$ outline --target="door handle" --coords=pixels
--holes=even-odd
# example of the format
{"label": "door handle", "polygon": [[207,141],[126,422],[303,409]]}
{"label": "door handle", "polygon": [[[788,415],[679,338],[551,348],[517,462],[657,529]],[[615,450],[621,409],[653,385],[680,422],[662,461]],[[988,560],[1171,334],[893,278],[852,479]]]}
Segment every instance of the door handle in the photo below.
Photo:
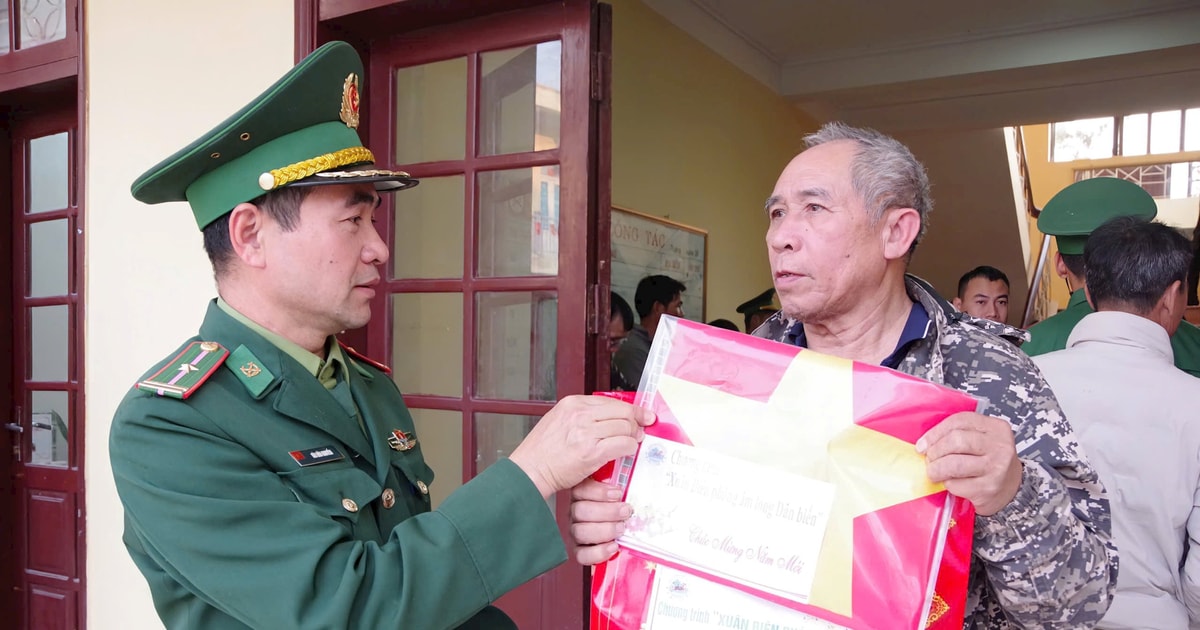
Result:
{"label": "door handle", "polygon": [[6,423],[3,427],[7,430],[14,433],[23,433],[24,429],[22,425],[15,423]]}

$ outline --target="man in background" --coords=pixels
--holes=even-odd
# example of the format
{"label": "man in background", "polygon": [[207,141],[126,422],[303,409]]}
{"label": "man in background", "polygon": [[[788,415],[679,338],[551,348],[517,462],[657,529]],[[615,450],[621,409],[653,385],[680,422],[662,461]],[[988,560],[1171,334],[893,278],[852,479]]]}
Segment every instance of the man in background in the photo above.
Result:
{"label": "man in background", "polygon": [[1168,226],[1130,217],[1119,217],[1102,224],[1088,237],[1083,255],[1087,273],[1086,294],[1095,311],[1085,316],[1071,329],[1066,349],[1041,355],[1035,359],[1110,493],[1114,540],[1122,553],[1116,595],[1099,628],[1181,630],[1200,620],[1200,511],[1195,500],[1200,494],[1200,423],[1196,422],[1194,406],[1200,399],[1200,381],[1173,366],[1170,336],[1180,324],[1186,301],[1184,286],[1192,253],[1187,239]]}
{"label": "man in background", "polygon": [[637,389],[659,321],[663,315],[684,316],[681,294],[686,290],[686,285],[666,275],[652,275],[643,278],[638,284],[635,293],[634,306],[640,319],[639,325],[635,326],[614,356],[614,364],[622,379],[631,389]]}
{"label": "man in background", "polygon": [[[1082,255],[1089,233],[1107,220],[1123,215],[1150,220],[1157,215],[1157,206],[1152,196],[1135,183],[1115,178],[1091,178],[1074,183],[1057,193],[1045,206],[1038,218],[1038,229],[1047,235],[1055,236],[1058,247],[1055,263],[1057,273],[1066,280],[1071,295],[1066,309],[1029,328],[1031,340],[1020,347],[1031,357],[1065,348],[1070,334],[1076,324],[1093,311],[1086,298],[1084,288],[1087,278]],[[1200,328],[1183,321],[1171,339],[1175,365],[1193,376],[1200,376]]]}
{"label": "man in background", "polygon": [[616,367],[615,360],[615,355],[627,338],[634,325],[633,312],[628,303],[616,292],[610,292],[610,319],[607,334],[607,345],[610,356],[610,389],[614,391],[627,391],[634,388],[624,381]]}
{"label": "man in background", "polygon": [[954,308],[976,317],[1003,323],[1007,323],[1009,303],[1009,280],[1005,273],[994,267],[982,265],[969,271],[962,276],[958,284],[958,294],[952,301]]}

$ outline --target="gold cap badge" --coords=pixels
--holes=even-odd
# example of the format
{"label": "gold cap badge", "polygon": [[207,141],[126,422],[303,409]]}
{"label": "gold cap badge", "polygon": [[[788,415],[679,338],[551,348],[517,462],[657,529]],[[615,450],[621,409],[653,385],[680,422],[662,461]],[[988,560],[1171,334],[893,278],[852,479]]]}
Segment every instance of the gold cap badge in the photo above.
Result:
{"label": "gold cap badge", "polygon": [[359,112],[360,106],[359,83],[359,76],[355,73],[350,73],[346,78],[344,82],[340,115],[341,120],[349,127],[355,129],[359,126]]}

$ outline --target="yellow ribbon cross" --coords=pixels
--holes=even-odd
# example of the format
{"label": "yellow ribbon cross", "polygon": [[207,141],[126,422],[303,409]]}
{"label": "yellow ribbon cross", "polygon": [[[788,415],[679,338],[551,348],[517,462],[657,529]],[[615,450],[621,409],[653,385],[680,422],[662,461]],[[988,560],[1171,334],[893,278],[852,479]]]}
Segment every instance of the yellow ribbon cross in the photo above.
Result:
{"label": "yellow ribbon cross", "polygon": [[853,518],[941,491],[944,486],[928,481],[924,459],[909,442],[853,424],[853,362],[804,350],[794,358],[765,404],[663,374],[656,388],[694,445],[834,484],[835,500],[822,544],[809,604],[849,617],[852,613]]}

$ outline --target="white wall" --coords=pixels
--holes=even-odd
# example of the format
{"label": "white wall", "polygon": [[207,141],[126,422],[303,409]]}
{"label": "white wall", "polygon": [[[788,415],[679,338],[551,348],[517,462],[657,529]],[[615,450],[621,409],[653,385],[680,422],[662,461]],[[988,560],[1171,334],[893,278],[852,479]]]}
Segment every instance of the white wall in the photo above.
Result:
{"label": "white wall", "polygon": [[1156,199],[1158,209],[1156,220],[1171,226],[1185,230],[1189,232],[1197,225],[1198,214],[1200,214],[1199,197],[1194,197],[1179,199]]}
{"label": "white wall", "polygon": [[185,203],[146,206],[131,199],[128,187],[140,173],[208,130],[254,97],[292,65],[294,45],[294,4],[292,0],[211,0],[193,3],[157,0],[86,3],[87,156],[85,201],[86,293],[85,347],[87,540],[87,626],[93,628],[160,628],[145,584],[122,545],[122,510],[113,485],[107,447],[110,423],[117,404],[142,372],[195,333],[214,288],[199,232]]}

